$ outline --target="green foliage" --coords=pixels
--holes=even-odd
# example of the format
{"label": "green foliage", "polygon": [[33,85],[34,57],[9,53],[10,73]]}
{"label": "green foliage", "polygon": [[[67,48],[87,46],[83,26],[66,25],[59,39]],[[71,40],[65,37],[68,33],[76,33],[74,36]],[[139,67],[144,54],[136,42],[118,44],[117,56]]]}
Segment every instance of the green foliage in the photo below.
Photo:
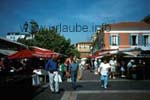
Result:
{"label": "green foliage", "polygon": [[141,21],[146,23],[150,24],[150,15],[148,15],[144,17]]}
{"label": "green foliage", "polygon": [[36,21],[32,19],[30,22],[31,26],[31,34],[36,34],[39,30],[39,26],[37,22]]}

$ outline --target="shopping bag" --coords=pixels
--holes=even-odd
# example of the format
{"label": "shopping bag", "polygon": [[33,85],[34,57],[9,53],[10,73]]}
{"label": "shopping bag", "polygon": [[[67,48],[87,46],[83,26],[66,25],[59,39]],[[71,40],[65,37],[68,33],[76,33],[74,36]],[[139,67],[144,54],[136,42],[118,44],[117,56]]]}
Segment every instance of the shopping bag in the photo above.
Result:
{"label": "shopping bag", "polygon": [[61,84],[62,83],[62,79],[60,73],[58,76],[58,80]]}
{"label": "shopping bag", "polygon": [[78,80],[82,80],[82,76],[78,75],[77,79],[78,77]]}

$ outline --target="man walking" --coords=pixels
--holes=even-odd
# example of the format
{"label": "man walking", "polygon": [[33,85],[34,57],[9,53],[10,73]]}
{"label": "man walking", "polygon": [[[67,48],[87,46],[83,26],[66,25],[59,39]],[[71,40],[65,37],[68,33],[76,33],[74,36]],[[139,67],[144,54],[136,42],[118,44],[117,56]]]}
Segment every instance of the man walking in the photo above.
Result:
{"label": "man walking", "polygon": [[45,68],[48,72],[49,80],[50,89],[52,93],[57,92],[55,93],[59,93],[59,80],[54,77],[58,75],[58,71],[57,68],[58,70],[58,65],[56,59],[56,58],[53,54],[51,59],[48,59],[47,64],[46,62]]}
{"label": "man walking", "polygon": [[79,64],[77,62],[76,58],[73,58],[73,61],[71,63],[69,68],[70,68],[71,75],[72,87],[75,91],[76,87],[77,74],[79,66]]}
{"label": "man walking", "polygon": [[109,62],[108,64],[106,59],[104,59],[102,63],[100,65],[98,69],[98,73],[99,72],[101,77],[100,77],[102,84],[102,88],[103,86],[106,90],[107,88],[108,82],[108,78],[109,74],[108,76],[111,66],[110,68]]}

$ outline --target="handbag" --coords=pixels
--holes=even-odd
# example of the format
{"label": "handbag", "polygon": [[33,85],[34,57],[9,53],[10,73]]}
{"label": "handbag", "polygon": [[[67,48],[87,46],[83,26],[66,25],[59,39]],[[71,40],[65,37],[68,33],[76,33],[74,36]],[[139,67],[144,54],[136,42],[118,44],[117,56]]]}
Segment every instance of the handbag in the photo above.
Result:
{"label": "handbag", "polygon": [[66,73],[66,77],[69,78],[70,78],[71,75],[70,74],[67,70]]}

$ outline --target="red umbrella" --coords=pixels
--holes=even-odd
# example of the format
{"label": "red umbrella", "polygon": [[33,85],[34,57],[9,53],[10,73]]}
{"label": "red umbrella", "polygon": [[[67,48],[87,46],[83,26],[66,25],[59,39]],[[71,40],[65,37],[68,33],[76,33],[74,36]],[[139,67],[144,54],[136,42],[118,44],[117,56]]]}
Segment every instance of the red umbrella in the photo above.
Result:
{"label": "red umbrella", "polygon": [[22,50],[10,55],[8,55],[8,59],[12,59],[25,58],[32,58],[33,56],[32,55],[32,51],[28,50],[29,49],[25,49],[23,50]]}
{"label": "red umbrella", "polygon": [[34,56],[39,57],[47,58],[52,56],[53,55],[57,56],[55,57],[59,56],[59,53],[54,52],[54,51],[42,48],[38,47],[32,47],[33,49],[32,48],[33,54]]}

